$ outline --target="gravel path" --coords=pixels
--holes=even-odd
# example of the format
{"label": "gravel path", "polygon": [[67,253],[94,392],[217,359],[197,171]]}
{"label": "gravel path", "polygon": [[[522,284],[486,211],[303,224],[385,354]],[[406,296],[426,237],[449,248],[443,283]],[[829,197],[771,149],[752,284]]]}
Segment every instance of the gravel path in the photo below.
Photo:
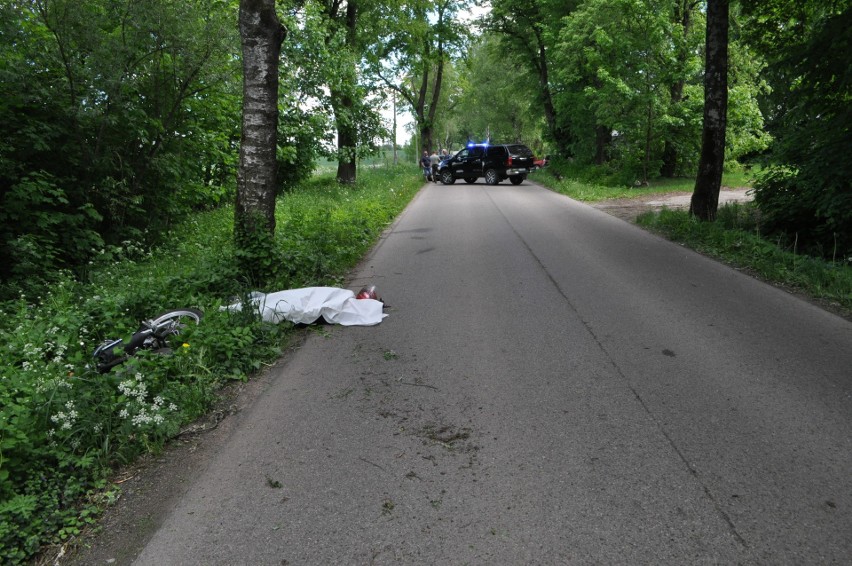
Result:
{"label": "gravel path", "polygon": [[[659,193],[643,195],[633,198],[613,199],[592,203],[592,206],[619,218],[632,222],[642,213],[663,208],[678,209],[685,209],[689,207],[692,192],[673,192],[671,193]],[[720,206],[732,202],[747,202],[752,200],[753,196],[750,188],[724,188],[720,191],[719,202]]]}

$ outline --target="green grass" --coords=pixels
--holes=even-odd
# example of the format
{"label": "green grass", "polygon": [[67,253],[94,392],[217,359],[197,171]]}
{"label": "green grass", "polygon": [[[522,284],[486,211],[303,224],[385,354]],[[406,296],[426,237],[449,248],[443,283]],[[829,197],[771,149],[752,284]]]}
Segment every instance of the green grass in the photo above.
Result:
{"label": "green grass", "polygon": [[[148,253],[132,243],[102,252],[89,267],[86,282],[66,276],[38,296],[26,296],[2,305],[0,365],[0,564],[19,564],[28,561],[44,546],[66,543],[95,521],[102,501],[111,493],[110,472],[146,452],[157,452],[182,426],[204,413],[216,399],[217,388],[230,380],[244,380],[279,355],[292,335],[292,324],[267,325],[251,313],[233,313],[219,309],[254,290],[267,291],[318,285],[343,286],[349,272],[422,185],[422,179],[416,167],[361,169],[357,185],[339,186],[330,175],[319,175],[277,201],[275,247],[269,252],[278,267],[260,288],[239,270],[232,241],[233,209],[229,207],[199,214],[170,233],[169,245]],[[206,313],[202,323],[180,335],[172,356],[141,355],[101,376],[90,367],[91,352],[105,338],[129,337],[142,320],[174,307],[199,307]]]}
{"label": "green grass", "polygon": [[852,266],[849,262],[831,261],[799,254],[781,247],[775,242],[762,238],[760,232],[758,210],[753,206],[733,203],[719,208],[716,222],[700,222],[685,211],[665,210],[639,215],[637,224],[707,255],[744,270],[768,282],[784,286],[836,308],[842,314],[852,314]]}
{"label": "green grass", "polygon": [[[647,186],[633,186],[622,183],[612,174],[598,168],[576,167],[569,164],[554,163],[546,168],[535,172],[530,178],[556,192],[584,202],[595,202],[612,199],[634,198],[649,194],[658,194],[674,192],[690,192],[694,190],[695,180],[690,178],[658,179],[650,181]],[[723,187],[751,187],[754,176],[754,171],[736,170],[723,174]]]}

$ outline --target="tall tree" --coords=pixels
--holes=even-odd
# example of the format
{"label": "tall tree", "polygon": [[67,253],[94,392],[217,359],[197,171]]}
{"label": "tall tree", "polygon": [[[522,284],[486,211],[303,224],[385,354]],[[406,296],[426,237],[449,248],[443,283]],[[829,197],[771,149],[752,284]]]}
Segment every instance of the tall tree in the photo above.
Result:
{"label": "tall tree", "polygon": [[341,183],[354,183],[356,179],[356,162],[357,128],[353,111],[356,102],[352,91],[357,83],[357,70],[354,58],[361,55],[356,50],[358,11],[358,3],[354,0],[347,0],[345,14],[345,39],[346,51],[352,59],[348,63],[348,67],[343,74],[345,81],[342,87],[332,91],[332,102],[335,113],[338,135],[338,160],[337,181]]}
{"label": "tall tree", "polygon": [[357,93],[357,63],[360,56],[358,49],[358,26],[360,3],[356,0],[322,0],[320,4],[326,21],[326,46],[335,62],[334,68],[327,78],[330,95],[330,103],[333,111],[337,133],[337,156],[338,160],[337,181],[341,183],[355,183],[357,174],[356,149],[358,136],[357,119],[355,112]]}
{"label": "tall tree", "polygon": [[[588,0],[566,18],[552,56],[559,64],[558,79],[562,87],[556,99],[574,134],[573,151],[578,159],[588,160],[591,156],[594,163],[599,165],[611,158],[618,158],[633,178],[647,181],[652,170],[656,173],[663,127],[668,118],[669,107],[667,82],[669,74],[667,65],[672,57],[670,35],[671,23],[666,14],[655,10],[649,1],[617,0]],[[618,133],[618,144],[613,143],[613,131]]]}
{"label": "tall tree", "polygon": [[716,216],[724,162],[728,96],[728,50],[729,4],[728,0],[708,0],[705,48],[705,85],[702,145],[696,182],[690,205],[690,214],[704,221],[714,221]]}
{"label": "tall tree", "polygon": [[240,0],[239,25],[243,57],[243,112],[237,194],[235,212],[235,239],[238,249],[249,252],[250,257],[259,251],[254,246],[267,244],[275,232],[276,152],[278,109],[278,65],[281,46],[286,34],[275,12],[275,0]]}
{"label": "tall tree", "polygon": [[486,20],[486,27],[501,35],[507,48],[505,56],[531,72],[538,87],[539,104],[546,121],[550,138],[556,145],[559,152],[564,155],[570,154],[570,129],[565,122],[564,117],[557,116],[557,108],[553,98],[552,55],[555,42],[563,25],[562,20],[582,3],[575,0],[536,0],[529,2],[517,2],[513,0],[493,0],[491,13]]}
{"label": "tall tree", "polygon": [[403,1],[399,10],[392,14],[386,14],[385,32],[370,56],[373,70],[389,89],[398,93],[410,108],[414,116],[423,149],[434,150],[435,123],[444,85],[444,77],[447,64],[466,43],[468,30],[459,20],[459,12],[469,4],[465,1],[438,0],[430,5],[415,1]]}
{"label": "tall tree", "polygon": [[[393,10],[375,0],[317,0],[305,3],[305,17],[319,16],[319,27],[323,29],[322,45],[317,50],[322,52],[325,94],[320,96],[325,106],[331,108],[337,138],[335,156],[338,160],[337,179],[339,183],[352,183],[357,180],[357,158],[376,152],[377,146],[376,141],[387,137],[387,129],[382,122],[379,109],[385,98],[383,90],[374,86],[375,78],[370,75],[364,61],[367,52],[374,48],[379,34],[388,32],[383,27],[385,13]],[[306,49],[317,49],[306,45]]]}

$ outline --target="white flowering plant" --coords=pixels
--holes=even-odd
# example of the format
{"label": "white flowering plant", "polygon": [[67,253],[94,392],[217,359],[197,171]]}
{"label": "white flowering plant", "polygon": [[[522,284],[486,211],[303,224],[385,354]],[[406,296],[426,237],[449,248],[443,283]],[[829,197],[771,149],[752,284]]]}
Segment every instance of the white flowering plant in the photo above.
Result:
{"label": "white flowering plant", "polygon": [[[55,536],[71,536],[80,525],[79,498],[102,487],[113,463],[129,461],[142,451],[158,449],[186,415],[177,408],[182,403],[176,395],[188,393],[180,386],[175,393],[167,391],[174,378],[175,363],[158,364],[155,359],[141,359],[103,376],[92,369],[91,351],[102,338],[91,331],[96,325],[132,328],[132,322],[121,322],[117,301],[106,302],[96,295],[83,298],[80,285],[65,280],[39,299],[23,298],[7,307],[7,321],[0,344],[0,563],[16,563],[35,552],[43,541]],[[184,355],[182,371],[190,372],[191,359]],[[93,521],[97,515],[87,511],[85,521]],[[107,322],[97,319],[104,316],[117,317]],[[200,403],[189,402],[197,410]]]}

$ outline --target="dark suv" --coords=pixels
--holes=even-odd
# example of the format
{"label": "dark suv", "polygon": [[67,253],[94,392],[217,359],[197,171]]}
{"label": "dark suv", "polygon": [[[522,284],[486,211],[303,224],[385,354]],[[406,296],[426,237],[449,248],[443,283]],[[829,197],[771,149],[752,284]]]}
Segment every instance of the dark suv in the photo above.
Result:
{"label": "dark suv", "polygon": [[484,177],[487,184],[495,185],[508,178],[515,185],[520,184],[535,167],[533,153],[527,146],[520,144],[471,144],[448,159],[441,162],[439,166],[439,178],[445,184],[452,184],[459,178],[463,179],[468,183],[474,183],[478,178]]}

